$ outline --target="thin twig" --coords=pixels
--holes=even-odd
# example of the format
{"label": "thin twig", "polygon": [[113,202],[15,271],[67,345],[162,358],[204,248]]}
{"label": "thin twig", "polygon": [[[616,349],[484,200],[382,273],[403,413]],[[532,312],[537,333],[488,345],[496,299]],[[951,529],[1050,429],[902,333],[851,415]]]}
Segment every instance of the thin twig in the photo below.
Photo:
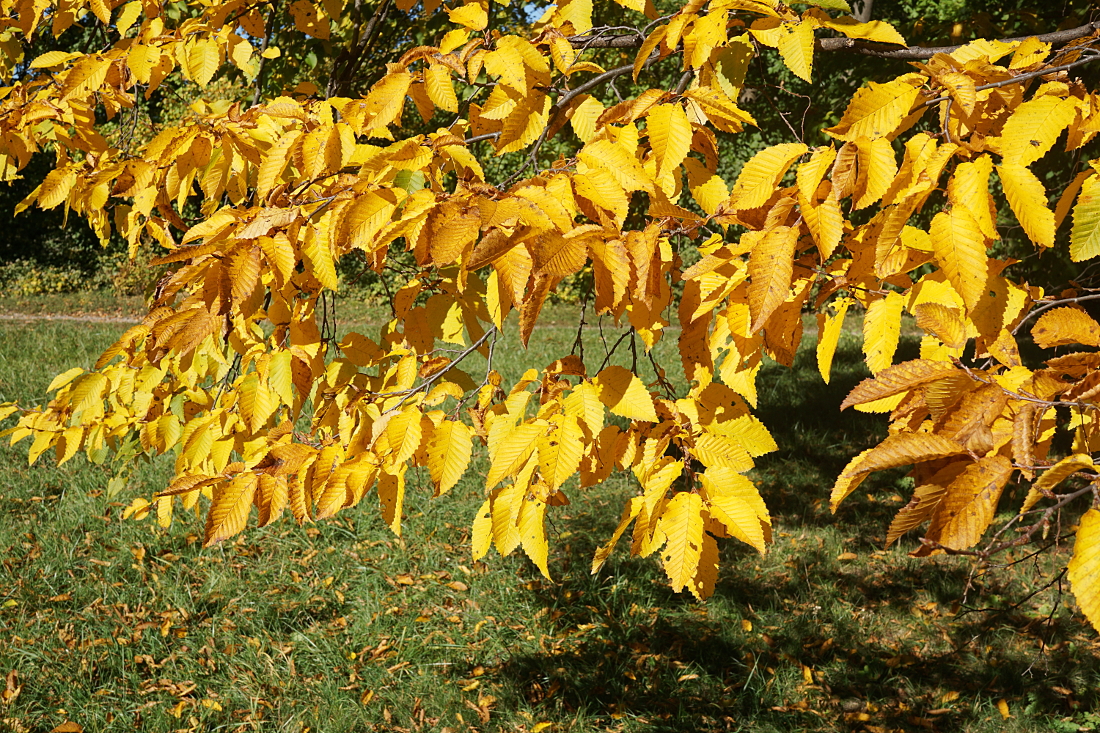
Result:
{"label": "thin twig", "polygon": [[[1071,69],[1100,59],[1100,53],[1093,52],[1084,58],[1067,64],[1026,73],[1004,80],[975,87],[975,92],[1002,87],[1027,81],[1034,78]],[[922,106],[926,107],[953,99],[949,96],[942,96],[925,101]]]}

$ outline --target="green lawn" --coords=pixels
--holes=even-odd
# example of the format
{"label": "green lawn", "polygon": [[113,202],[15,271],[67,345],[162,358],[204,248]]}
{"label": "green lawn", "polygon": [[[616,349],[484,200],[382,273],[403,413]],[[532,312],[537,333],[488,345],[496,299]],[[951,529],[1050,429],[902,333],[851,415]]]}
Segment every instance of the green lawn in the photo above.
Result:
{"label": "green lawn", "polygon": [[[827,511],[827,491],[848,457],[881,439],[882,418],[837,411],[842,396],[862,377],[858,341],[844,336],[830,387],[823,386],[808,348],[791,371],[771,365],[761,375],[761,417],[774,433],[781,449],[754,472],[776,520],[776,542],[765,558],[731,541],[725,545],[718,591],[705,605],[669,591],[657,563],[616,553],[597,577],[586,572],[593,550],[612,530],[632,479],[620,476],[593,490],[568,492],[574,503],[551,511],[553,582],[546,582],[522,555],[471,562],[468,526],[482,498],[483,462],[447,497],[432,501],[425,476],[407,500],[403,539],[386,530],[373,503],[301,529],[286,519],[214,548],[201,550],[199,521],[177,521],[168,531],[118,517],[127,501],[165,484],[169,466],[162,460],[143,468],[123,494],[105,495],[111,468],[75,459],[60,469],[46,459],[29,468],[21,450],[0,447],[0,676],[0,731],[50,731],[69,720],[89,731],[527,731],[1072,731],[1100,729],[1098,636],[1067,607],[1052,569],[1067,553],[980,573],[965,558],[912,559],[913,537],[884,552],[880,545],[892,513],[908,498],[906,480],[897,472],[851,498],[837,517]],[[2,320],[0,324],[0,400],[38,401],[53,375],[73,365],[89,365],[125,324]],[[576,328],[546,325],[532,339],[538,362],[569,349]],[[497,347],[497,368],[518,375],[525,356],[512,340]],[[598,329],[584,332],[589,355],[603,359]],[[657,359],[675,373],[671,340],[659,348]]]}

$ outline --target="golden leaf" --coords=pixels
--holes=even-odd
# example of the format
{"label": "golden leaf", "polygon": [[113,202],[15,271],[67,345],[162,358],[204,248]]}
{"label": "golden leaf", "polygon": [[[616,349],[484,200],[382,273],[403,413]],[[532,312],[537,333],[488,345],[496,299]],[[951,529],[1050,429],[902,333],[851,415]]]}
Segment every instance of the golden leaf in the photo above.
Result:
{"label": "golden leaf", "polygon": [[1032,171],[1022,165],[1011,163],[1003,163],[997,169],[1009,204],[1028,237],[1034,242],[1042,247],[1053,247],[1055,234],[1054,215],[1047,204],[1047,194],[1042,184]]}
{"label": "golden leaf", "polygon": [[584,444],[584,434],[576,417],[565,415],[551,417],[551,430],[538,437],[537,446],[540,472],[550,491],[555,491],[578,470],[582,459]]}
{"label": "golden leaf", "polygon": [[751,330],[755,333],[788,298],[793,274],[793,257],[799,231],[792,227],[780,226],[772,229],[752,247],[748,269],[751,279],[748,289],[748,295],[752,321]]}
{"label": "golden leaf", "polygon": [[938,507],[946,492],[945,487],[934,484],[926,484],[916,488],[909,503],[901,509],[892,521],[889,527],[884,545],[887,548],[901,537],[905,533],[914,529],[929,519]]}
{"label": "golden leaf", "polygon": [[861,478],[873,472],[904,466],[966,453],[966,448],[957,442],[934,434],[924,433],[899,433],[889,436],[877,446],[862,453],[850,462],[841,474],[834,486],[830,502],[834,512],[841,501],[858,485],[845,480]]}
{"label": "golden leaf", "polygon": [[491,467],[486,477],[486,489],[492,489],[505,478],[513,475],[522,468],[534,451],[539,437],[546,432],[545,422],[531,423],[521,423],[510,431],[495,448],[490,444]]}
{"label": "golden leaf", "polygon": [[1000,145],[1004,166],[1027,166],[1043,157],[1051,148],[1059,136],[1071,122],[1076,114],[1074,99],[1063,99],[1053,95],[1042,95],[1017,106],[1002,128]]}
{"label": "golden leaf", "polygon": [[1013,471],[1011,461],[1003,456],[995,455],[985,457],[967,467],[947,486],[945,494],[938,506],[927,534],[928,538],[948,548],[959,550],[970,548],[978,542],[992,521],[1001,492]]}
{"label": "golden leaf", "polygon": [[823,131],[837,139],[853,142],[862,136],[871,139],[883,137],[890,138],[899,128],[910,112],[919,94],[919,86],[923,78],[915,74],[907,74],[892,81],[881,84],[872,81],[855,93],[839,124]]}
{"label": "golden leaf", "polygon": [[863,332],[864,338],[863,349],[868,367],[873,374],[877,374],[891,366],[900,338],[901,318],[905,299],[901,294],[892,291],[887,293],[886,297],[875,300],[868,306],[864,319]]}
{"label": "golden leaf", "polygon": [[450,490],[459,480],[469,464],[472,453],[472,435],[469,427],[459,421],[445,420],[434,428],[427,446],[428,467],[432,480],[435,484],[435,495],[439,496]]}
{"label": "golden leaf", "polygon": [[629,419],[650,422],[657,422],[657,417],[652,396],[639,377],[623,367],[613,365],[604,368],[593,380],[599,391],[599,398],[613,413]]}
{"label": "golden leaf", "polygon": [[1045,471],[1039,479],[1034,482],[1032,490],[1042,494],[1049,492],[1068,477],[1080,471],[1087,470],[1095,470],[1096,466],[1088,454],[1074,454],[1063,459]]}
{"label": "golden leaf", "polygon": [[1093,176],[1083,182],[1077,201],[1073,209],[1073,223],[1070,242],[1070,255],[1073,262],[1080,262],[1100,255],[1100,178]]}
{"label": "golden leaf", "polygon": [[849,393],[841,405],[842,410],[850,406],[868,403],[905,392],[921,385],[958,373],[957,369],[949,362],[929,360],[911,360],[889,367],[878,373],[872,378],[864,380]]}
{"label": "golden leaf", "polygon": [[963,299],[968,310],[973,310],[985,293],[988,270],[985,241],[979,226],[967,209],[962,207],[953,207],[950,211],[937,213],[931,223],[930,232],[936,260],[951,284]]}
{"label": "golden leaf", "polygon": [[518,523],[518,530],[523,550],[547,580],[551,579],[548,569],[548,545],[544,526],[546,506],[546,502],[538,498],[524,498],[519,512]]}
{"label": "golden leaf", "polygon": [[680,165],[690,149],[692,128],[681,104],[660,104],[651,109],[646,119],[650,145],[656,158],[658,178]]}
{"label": "golden leaf", "polygon": [[933,335],[950,348],[962,348],[967,340],[967,329],[957,309],[938,303],[926,302],[918,305],[914,308],[914,313],[918,327]]}
{"label": "golden leaf", "polygon": [[658,530],[668,539],[661,559],[673,590],[678,592],[691,582],[696,573],[701,556],[703,535],[702,502],[700,495],[690,492],[679,492],[668,502],[658,522]]}
{"label": "golden leaf", "polygon": [[813,24],[808,22],[785,22],[780,26],[781,32],[778,38],[777,48],[785,64],[793,73],[807,82],[811,82],[814,44]]}
{"label": "golden leaf", "polygon": [[849,308],[854,302],[853,298],[843,297],[838,299],[832,304],[835,309],[834,315],[818,314],[818,339],[816,354],[818,368],[824,382],[828,384],[830,380],[831,367],[836,348],[843,328],[844,319]]}
{"label": "golden leaf", "polygon": [[1081,611],[1094,627],[1100,632],[1100,510],[1091,507],[1081,518],[1075,541],[1073,557],[1068,566],[1068,576],[1074,596]]}
{"label": "golden leaf", "polygon": [[246,471],[227,481],[215,484],[212,503],[208,511],[204,542],[205,547],[238,534],[244,528],[253,502],[254,495],[258,482],[257,475]]}
{"label": "golden leaf", "polygon": [[736,210],[752,209],[761,206],[771,198],[778,187],[779,181],[783,178],[793,161],[806,152],[808,147],[801,143],[784,143],[766,148],[755,154],[744,166],[739,174],[730,197],[731,206]]}
{"label": "golden leaf", "polygon": [[1043,348],[1052,348],[1058,346],[1077,344],[1092,346],[1100,346],[1100,325],[1081,309],[1070,307],[1060,307],[1049,310],[1041,315],[1032,328],[1031,333],[1036,344]]}
{"label": "golden leaf", "polygon": [[766,551],[765,535],[762,524],[771,525],[770,516],[756,486],[746,477],[729,468],[707,468],[700,477],[706,491],[705,506],[712,516],[721,522],[734,537],[753,547],[762,554]]}

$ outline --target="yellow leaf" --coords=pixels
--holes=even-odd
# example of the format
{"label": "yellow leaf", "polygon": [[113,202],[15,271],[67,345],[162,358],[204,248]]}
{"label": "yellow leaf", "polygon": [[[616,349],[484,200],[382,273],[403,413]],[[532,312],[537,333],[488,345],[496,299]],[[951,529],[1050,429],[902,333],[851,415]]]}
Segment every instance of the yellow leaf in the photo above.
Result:
{"label": "yellow leaf", "polygon": [[948,548],[962,550],[976,545],[993,519],[995,509],[1001,493],[1014,469],[1009,459],[999,455],[985,457],[967,467],[950,483],[944,496],[937,508],[927,536]]}
{"label": "yellow leaf", "polygon": [[257,476],[249,471],[238,475],[230,480],[214,485],[212,502],[208,511],[204,542],[205,547],[235,535],[244,529],[253,501],[258,482]]}
{"label": "yellow leaf", "polygon": [[953,207],[950,211],[938,213],[933,219],[930,228],[930,234],[936,259],[948,280],[962,298],[968,310],[972,311],[985,294],[988,265],[986,255],[985,240],[976,221],[965,207]]}
{"label": "yellow leaf", "polygon": [[592,29],[592,0],[558,0],[555,15],[555,25],[560,26],[567,23],[572,26],[574,34],[586,34]]}
{"label": "yellow leaf", "polygon": [[1073,222],[1070,241],[1070,257],[1075,262],[1080,262],[1100,255],[1100,178],[1093,176],[1083,182],[1073,213]]}
{"label": "yellow leaf", "polygon": [[473,0],[457,8],[446,11],[451,22],[463,26],[468,29],[475,31],[484,31],[488,24],[487,3],[483,4],[478,0]]}
{"label": "yellow leaf", "polygon": [[860,480],[873,472],[884,470],[966,453],[966,448],[957,442],[934,434],[924,433],[900,433],[889,436],[877,446],[863,452],[850,461],[839,477],[831,492],[830,505],[834,513],[838,506],[858,485]]}
{"label": "yellow leaf", "polygon": [[52,209],[67,200],[71,191],[77,182],[77,176],[75,171],[65,168],[60,168],[52,171],[46,176],[38,190],[38,206],[43,209]]}
{"label": "yellow leaf", "polygon": [[1002,698],[997,701],[996,706],[998,711],[1002,718],[1006,720],[1011,717],[1009,706],[1007,702]]}
{"label": "yellow leaf", "polygon": [[872,140],[861,138],[856,141],[859,177],[853,203],[853,209],[862,209],[876,202],[887,192],[898,172],[893,149],[889,141],[883,137]]}
{"label": "yellow leaf", "polygon": [[667,173],[683,162],[691,146],[692,128],[682,105],[678,104],[661,104],[651,109],[647,118],[647,128],[651,147],[656,157],[658,178]]}
{"label": "yellow leaf", "polygon": [[[591,167],[602,168],[612,175],[623,189],[628,191],[645,190],[652,190],[652,186],[640,162],[626,147],[606,139],[599,139],[586,144],[578,154],[579,159]],[[687,162],[696,162],[689,158]]]}
{"label": "yellow leaf", "polygon": [[569,118],[572,128],[582,142],[589,142],[595,135],[598,120],[605,110],[603,104],[597,99],[589,95],[580,95],[575,102],[570,105]]}
{"label": "yellow leaf", "polygon": [[[816,20],[824,27],[837,31],[850,38],[882,43],[886,43],[907,46],[903,37],[893,26],[886,22],[874,20],[866,22],[860,22],[853,17],[845,16],[834,18],[829,17],[825,12],[812,7],[806,14]],[[824,3],[817,3],[824,7],[833,7]]]}
{"label": "yellow leaf", "polygon": [[307,35],[326,41],[330,36],[329,20],[320,9],[316,7],[308,0],[295,0],[290,6],[290,11],[297,29]]}
{"label": "yellow leaf", "polygon": [[490,444],[490,454],[491,466],[486,478],[486,489],[492,489],[506,477],[514,475],[524,465],[535,449],[538,438],[546,431],[546,425],[539,423],[523,423],[513,429],[494,447]]}
{"label": "yellow leaf", "polygon": [[667,503],[658,523],[658,531],[668,539],[662,557],[663,565],[673,590],[678,592],[691,582],[696,573],[701,556],[703,536],[702,499],[698,494],[690,492],[679,492]]}
{"label": "yellow leaf", "polygon": [[439,496],[450,490],[457,482],[469,464],[472,453],[472,435],[469,427],[459,421],[445,420],[435,427],[427,446],[428,466],[431,477],[436,486],[435,495]]}
{"label": "yellow leaf", "polygon": [[788,299],[793,273],[793,258],[799,230],[793,227],[780,226],[772,229],[754,245],[750,254],[748,269],[751,280],[748,287],[748,295],[752,320],[751,331],[757,332],[777,308]]}
{"label": "yellow leaf", "polygon": [[813,59],[814,42],[813,25],[808,22],[795,22],[785,22],[780,26],[781,30],[778,40],[777,48],[786,66],[795,74],[807,82],[811,82]]}
{"label": "yellow leaf", "polygon": [[1076,537],[1073,557],[1068,566],[1068,577],[1079,608],[1096,630],[1100,631],[1100,510],[1091,507],[1081,518]]}
{"label": "yellow leaf", "polygon": [[762,524],[771,525],[770,516],[756,486],[746,477],[730,468],[707,468],[700,477],[706,491],[705,504],[712,517],[721,522],[734,537],[753,547],[762,554],[766,551],[766,540]]}
{"label": "yellow leaf", "polygon": [[883,298],[876,300],[869,305],[864,318],[863,331],[864,338],[863,349],[868,367],[872,373],[876,374],[891,366],[900,338],[901,318],[905,300],[901,294],[891,291]]}
{"label": "yellow leaf", "polygon": [[1073,98],[1064,99],[1051,95],[1042,95],[1021,104],[1015,109],[1002,128],[1000,143],[1000,150],[1004,165],[1027,166],[1043,157],[1051,148],[1065,128],[1072,122],[1076,113],[1076,104]]}
{"label": "yellow leaf", "polygon": [[478,561],[487,554],[492,542],[492,528],[491,499],[485,499],[473,522],[471,533],[471,548],[473,560]]}
{"label": "yellow leaf", "polygon": [[379,499],[383,519],[393,532],[400,537],[401,533],[401,526],[403,502],[406,486],[404,472],[396,476],[382,471],[378,476],[376,488]]}
{"label": "yellow leaf", "polygon": [[899,128],[908,115],[919,94],[919,85],[924,78],[914,74],[908,74],[883,84],[870,82],[853,96],[840,122],[835,126],[823,131],[835,138],[847,141],[854,141],[861,137],[872,139],[883,137],[890,138]]}
{"label": "yellow leaf", "polygon": [[722,204],[729,199],[729,190],[724,180],[712,172],[696,159],[688,157],[683,162],[688,175],[688,183],[692,196],[699,205],[701,209],[709,215],[714,215]]}
{"label": "yellow leaf", "polygon": [[523,501],[526,488],[526,482],[518,482],[501,487],[493,492],[492,499],[492,524],[494,545],[501,556],[508,556],[514,549],[522,544],[522,537],[519,530],[519,514]]}
{"label": "yellow leaf", "polygon": [[1004,163],[997,168],[1009,204],[1027,235],[1032,241],[1043,247],[1053,247],[1055,234],[1054,215],[1047,203],[1047,194],[1042,184],[1032,171],[1024,166],[1011,163]]}
{"label": "yellow leaf", "polygon": [[954,349],[962,348],[967,340],[967,327],[960,317],[959,310],[939,303],[927,302],[915,306],[914,311],[918,327],[936,337],[947,346]]}
{"label": "yellow leaf", "polygon": [[972,162],[962,163],[957,166],[948,184],[948,198],[951,206],[966,206],[979,225],[986,239],[999,239],[996,227],[996,214],[989,190],[989,177],[992,170],[992,158],[987,154],[983,154]]}
{"label": "yellow leaf", "polygon": [[200,39],[189,42],[186,48],[186,70],[190,79],[204,88],[212,79],[220,64],[220,54],[219,47],[216,41],[209,39]]}
{"label": "yellow leaf", "polygon": [[591,574],[596,574],[603,566],[627,527],[639,514],[644,504],[643,497],[631,497],[624,509],[619,524],[610,540],[596,550],[591,566]]}
{"label": "yellow leaf", "polygon": [[830,381],[831,366],[835,352],[843,327],[844,321],[847,311],[854,301],[851,297],[842,297],[833,302],[835,312],[832,316],[823,313],[818,315],[818,341],[816,351],[816,355],[819,372],[827,385]]}
{"label": "yellow leaf", "polygon": [[1042,494],[1051,490],[1067,478],[1079,471],[1086,470],[1095,470],[1096,466],[1088,454],[1074,454],[1063,459],[1045,471],[1039,479],[1034,482],[1032,490]]}
{"label": "yellow leaf", "polygon": [[133,25],[142,12],[142,3],[138,0],[133,0],[123,5],[115,24],[118,31],[121,37],[125,37],[128,31]]}
{"label": "yellow leaf", "polygon": [[[81,54],[59,50],[54,50],[42,54],[34,59],[30,64],[30,68],[49,68],[63,64],[71,60],[81,57]],[[129,4],[141,4],[136,2]]]}
{"label": "yellow leaf", "polygon": [[808,150],[803,143],[784,143],[766,148],[755,154],[744,166],[739,174],[730,197],[731,207],[736,210],[752,209],[761,206],[771,198],[778,187],[779,181],[783,178],[793,161]]}
{"label": "yellow leaf", "polygon": [[523,550],[539,569],[542,574],[547,580],[551,579],[548,570],[548,545],[546,537],[544,524],[546,504],[542,499],[524,499],[519,514],[518,528]]}
{"label": "yellow leaf", "polygon": [[46,391],[51,392],[61,388],[67,385],[77,376],[81,374],[85,371],[82,367],[74,367],[56,376],[51,382]]}
{"label": "yellow leaf", "polygon": [[552,492],[558,488],[579,469],[583,453],[583,441],[584,435],[576,417],[562,414],[551,419],[552,429],[539,437],[537,445],[540,473]]}
{"label": "yellow leaf", "polygon": [[[668,25],[659,25],[642,43],[633,63],[633,79],[636,83],[639,76],[647,61],[657,47],[664,39],[668,30]],[[641,0],[644,4],[645,0]]]}
{"label": "yellow leaf", "polygon": [[657,422],[657,417],[652,396],[639,377],[623,367],[613,365],[605,368],[596,376],[594,383],[599,391],[599,398],[613,413],[629,419],[650,422]]}
{"label": "yellow leaf", "polygon": [[1043,313],[1032,328],[1031,333],[1036,344],[1043,348],[1052,348],[1058,346],[1077,344],[1092,346],[1100,346],[1100,325],[1082,310],[1070,307],[1058,307]]}
{"label": "yellow leaf", "polygon": [[893,520],[888,530],[884,546],[888,547],[907,532],[917,527],[932,516],[946,492],[946,488],[935,484],[926,484],[916,488],[909,503],[899,511]]}
{"label": "yellow leaf", "polygon": [[450,112],[458,112],[458,100],[451,81],[451,69],[441,64],[430,64],[424,73],[426,91],[433,104],[441,109]]}
{"label": "yellow leaf", "polygon": [[796,181],[802,198],[808,201],[812,199],[819,185],[833,163],[837,154],[835,149],[831,145],[815,148],[809,160],[799,165],[796,174]]}

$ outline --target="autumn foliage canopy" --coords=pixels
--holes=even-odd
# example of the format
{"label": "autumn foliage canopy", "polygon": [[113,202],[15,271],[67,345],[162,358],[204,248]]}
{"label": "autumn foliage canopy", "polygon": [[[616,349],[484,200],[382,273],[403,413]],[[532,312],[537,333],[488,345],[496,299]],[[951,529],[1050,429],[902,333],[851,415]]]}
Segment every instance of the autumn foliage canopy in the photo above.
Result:
{"label": "autumn foliage canopy", "polygon": [[[718,544],[731,538],[764,552],[773,535],[768,507],[746,472],[776,445],[754,411],[764,358],[791,365],[803,335],[803,313],[817,312],[817,364],[826,383],[845,318],[861,320],[868,377],[837,408],[889,414],[889,437],[851,459],[831,490],[834,509],[874,472],[910,466],[916,490],[889,527],[888,543],[923,525],[918,554],[967,552],[982,557],[1039,538],[1064,506],[1083,510],[1068,575],[1082,613],[1100,626],[1100,519],[1093,454],[1100,449],[1100,326],[1080,304],[1091,297],[1084,287],[1050,293],[1013,275],[1013,259],[996,253],[1005,229],[1020,228],[1034,253],[1063,247],[1083,268],[1100,254],[1100,163],[1086,152],[1100,130],[1100,100],[1076,74],[1100,53],[1094,27],[944,48],[912,48],[887,22],[855,20],[843,0],[790,7],[774,0],[696,0],[664,13],[645,0],[606,2],[628,25],[598,26],[591,0],[559,0],[520,23],[499,24],[496,3],[386,0],[366,9],[335,0],[163,2],[159,0],[2,0],[0,35],[0,178],[15,180],[35,155],[50,157],[54,168],[20,207],[60,207],[86,220],[103,241],[121,236],[134,252],[152,247],[165,270],[143,322],[131,328],[88,369],[59,374],[44,407],[0,405],[12,442],[28,440],[31,461],[51,449],[57,458],[174,454],[175,480],[126,510],[168,524],[176,511],[205,512],[205,541],[212,544],[288,512],[299,522],[323,519],[369,499],[398,534],[410,468],[423,467],[440,496],[485,455],[484,503],[472,522],[472,556],[521,550],[549,577],[546,517],[616,471],[633,472],[637,487],[592,563],[597,570],[621,540],[635,556],[659,555],[672,587],[705,599],[718,576]],[[721,149],[756,124],[745,75],[763,57],[778,57],[794,76],[813,83],[816,57],[844,52],[910,60],[907,74],[857,87],[831,127],[767,145],[725,178],[718,172]],[[540,309],[562,281],[579,283],[585,310],[624,325],[624,336],[601,365],[568,352],[507,382],[493,366],[493,346],[512,330],[525,345],[539,329]],[[337,333],[331,313],[340,261],[353,255],[378,274],[406,272],[392,293],[392,319],[375,333]],[[295,37],[330,51],[315,82],[269,94],[271,65],[286,62]],[[196,98],[180,118],[136,139],[128,122],[156,91],[169,85]],[[403,16],[432,17],[436,35],[403,47],[378,29]],[[1074,174],[1065,190],[1048,190],[1033,165],[1059,155]],[[1010,523],[994,527],[1000,496],[1011,481],[1031,487]],[[92,34],[84,46],[26,53],[78,25]],[[919,359],[896,358],[903,322],[921,330]],[[679,365],[646,357],[662,338],[678,343]],[[223,100],[213,90],[223,77],[254,93]],[[656,68],[674,69],[672,85],[646,87]],[[366,50],[386,56],[385,68],[365,69]],[[638,90],[619,101],[616,79]]]}

